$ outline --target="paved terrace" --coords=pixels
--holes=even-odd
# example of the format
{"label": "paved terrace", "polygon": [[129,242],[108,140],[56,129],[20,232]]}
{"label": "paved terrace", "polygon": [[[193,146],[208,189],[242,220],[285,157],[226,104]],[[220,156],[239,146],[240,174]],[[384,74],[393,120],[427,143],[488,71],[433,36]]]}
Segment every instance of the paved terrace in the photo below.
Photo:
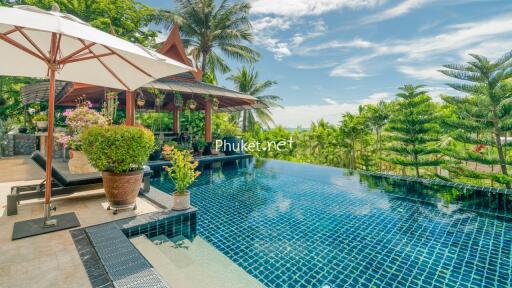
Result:
{"label": "paved terrace", "polygon": [[[43,213],[42,201],[24,201],[19,207],[18,215],[6,217],[6,195],[10,193],[10,187],[14,185],[26,185],[40,182],[44,176],[40,169],[33,165],[26,156],[6,159],[0,159],[0,287],[37,287],[41,288],[46,287],[58,288],[63,287],[91,287],[90,283],[70,234],[68,230],[12,241],[11,236],[14,222],[35,218],[42,217]],[[56,199],[57,213],[75,212],[83,228],[84,227],[151,212],[158,211],[158,207],[141,198],[137,198],[137,211],[128,210],[120,211],[117,216],[106,210],[107,203],[103,190],[95,190],[90,192],[73,195]]]}

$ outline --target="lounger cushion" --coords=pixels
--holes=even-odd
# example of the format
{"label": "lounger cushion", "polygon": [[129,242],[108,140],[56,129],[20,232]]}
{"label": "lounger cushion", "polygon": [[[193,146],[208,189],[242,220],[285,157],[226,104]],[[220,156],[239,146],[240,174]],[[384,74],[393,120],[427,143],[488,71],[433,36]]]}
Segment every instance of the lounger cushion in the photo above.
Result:
{"label": "lounger cushion", "polygon": [[[74,186],[95,184],[102,183],[102,178],[101,173],[97,172],[93,173],[71,174],[67,168],[67,164],[63,162],[61,163],[53,163],[52,168],[52,178],[64,187],[69,187]],[[37,151],[32,154],[31,158],[41,169],[46,170],[46,158]],[[150,169],[145,167],[144,172],[144,177],[151,176],[152,173]]]}

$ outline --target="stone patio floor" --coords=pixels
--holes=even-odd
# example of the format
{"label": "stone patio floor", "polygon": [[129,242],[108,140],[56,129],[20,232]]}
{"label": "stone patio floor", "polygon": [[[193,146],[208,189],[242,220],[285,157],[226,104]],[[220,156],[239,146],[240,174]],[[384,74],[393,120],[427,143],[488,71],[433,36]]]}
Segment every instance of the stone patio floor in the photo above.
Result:
{"label": "stone patio floor", "polygon": [[[91,287],[88,278],[68,230],[61,231],[13,241],[11,240],[13,224],[18,221],[42,217],[43,213],[42,201],[37,200],[22,202],[18,210],[18,215],[12,216],[6,216],[6,195],[10,193],[10,187],[14,185],[26,185],[40,182],[40,180],[35,180],[0,183],[0,287],[37,287],[41,288],[46,287],[56,288],[61,287]],[[117,215],[113,215],[111,211],[106,210],[107,203],[103,190],[96,190],[85,193],[81,193],[65,197],[56,198],[54,202],[57,207],[57,214],[75,212],[83,227],[160,210],[156,206],[141,198],[137,198],[137,211],[130,210],[120,211]],[[14,158],[6,160],[0,160],[0,173],[10,170],[8,166],[20,160]],[[28,179],[34,179],[32,167],[20,164],[20,171],[29,171],[24,178]],[[16,181],[23,177],[23,173],[16,173]]]}

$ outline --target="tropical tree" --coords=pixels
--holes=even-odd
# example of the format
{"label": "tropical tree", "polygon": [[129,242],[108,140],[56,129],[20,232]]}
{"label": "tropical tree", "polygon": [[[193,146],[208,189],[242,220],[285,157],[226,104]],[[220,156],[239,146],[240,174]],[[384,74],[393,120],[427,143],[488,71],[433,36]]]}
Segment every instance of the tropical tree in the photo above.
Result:
{"label": "tropical tree", "polygon": [[342,118],[341,123],[339,127],[340,142],[342,146],[348,151],[350,156],[349,167],[351,169],[357,169],[357,161],[356,156],[358,142],[360,145],[360,154],[361,160],[365,163],[369,162],[368,161],[365,156],[365,145],[364,137],[368,135],[370,131],[368,124],[365,120],[361,115],[357,115],[350,113],[345,113]]}
{"label": "tropical tree", "polygon": [[[445,96],[441,96],[445,103],[445,109],[450,109],[451,113],[445,116],[441,122],[451,140],[449,145],[442,148],[443,153],[450,158],[450,161],[444,165],[444,168],[449,171],[452,179],[461,178],[473,183],[480,184],[484,184],[480,181],[491,180],[491,186],[494,182],[505,184],[512,182],[512,177],[504,175],[500,172],[496,173],[493,171],[495,165],[500,165],[500,160],[498,156],[496,142],[494,138],[492,121],[481,121],[476,119],[484,119],[490,113],[481,108],[482,104],[482,97],[472,96],[463,97]],[[507,154],[504,153],[508,165]]]}
{"label": "tropical tree", "polygon": [[[509,52],[494,62],[483,56],[475,54],[469,54],[474,60],[470,61],[465,64],[452,64],[444,65],[445,69],[439,71],[450,77],[467,82],[461,83],[452,83],[448,84],[451,88],[468,94],[474,96],[470,101],[460,101],[469,104],[471,100],[473,103],[472,113],[467,113],[470,118],[479,128],[490,127],[494,140],[486,143],[496,147],[502,175],[508,176],[507,162],[502,141],[502,138],[507,132],[512,130],[512,119],[509,114],[512,110],[512,91],[510,82],[506,81],[512,77],[512,52]],[[506,187],[510,189],[511,185],[507,180]]]}
{"label": "tropical tree", "polygon": [[295,137],[297,140],[297,150],[300,154],[296,155],[296,157],[299,161],[334,166],[347,166],[343,153],[346,151],[340,144],[339,128],[322,119],[317,122],[311,124],[309,130],[304,131],[296,130]]}
{"label": "tropical tree", "polygon": [[145,45],[150,45],[154,44],[157,34],[156,32],[147,28],[153,20],[158,11],[134,0],[118,0],[114,1],[110,0],[17,0],[16,4],[31,5],[36,6],[45,10],[49,10],[53,4],[59,5],[61,11],[76,16],[82,20],[87,22],[94,27],[130,41]]}
{"label": "tropical tree", "polygon": [[249,68],[243,66],[238,72],[237,74],[231,75],[228,79],[234,83],[237,91],[254,96],[257,100],[258,103],[263,105],[267,108],[260,108],[249,110],[245,110],[240,113],[234,114],[236,119],[241,118],[241,123],[242,131],[245,132],[254,127],[255,123],[259,122],[263,127],[268,128],[274,123],[271,112],[269,108],[282,107],[278,102],[281,98],[275,95],[261,95],[264,91],[278,83],[275,81],[267,80],[259,83],[259,73],[255,71],[253,67]]}
{"label": "tropical tree", "polygon": [[383,129],[387,123],[389,119],[390,115],[390,105],[383,100],[382,100],[375,104],[368,104],[361,107],[361,112],[365,118],[368,124],[373,131],[375,135],[375,155],[379,162],[378,168],[380,172],[382,169],[382,152],[383,148],[382,133]]}
{"label": "tropical tree", "polygon": [[424,90],[420,90],[425,86],[406,85],[398,89],[402,91],[396,95],[399,99],[386,127],[387,131],[390,132],[389,139],[392,143],[385,148],[394,155],[386,158],[387,161],[404,167],[414,167],[416,176],[420,178],[420,167],[437,166],[441,164],[443,160],[437,159],[432,159],[431,155],[439,153],[439,149],[434,146],[439,130],[437,122],[436,107],[431,98]]}
{"label": "tropical tree", "polygon": [[228,73],[230,69],[223,59],[218,53],[219,50],[228,57],[237,60],[249,62],[255,62],[260,56],[257,51],[245,45],[247,43],[251,43],[253,37],[252,33],[252,29],[249,18],[250,4],[244,1],[236,3],[231,3],[227,0],[223,0],[217,5],[215,0],[176,0],[177,7],[175,11],[161,10],[154,22],[166,24],[168,29],[170,25],[178,24],[183,37],[183,41],[189,50],[196,63],[200,64],[200,67],[203,72],[211,73],[213,71],[218,71],[222,73]]}

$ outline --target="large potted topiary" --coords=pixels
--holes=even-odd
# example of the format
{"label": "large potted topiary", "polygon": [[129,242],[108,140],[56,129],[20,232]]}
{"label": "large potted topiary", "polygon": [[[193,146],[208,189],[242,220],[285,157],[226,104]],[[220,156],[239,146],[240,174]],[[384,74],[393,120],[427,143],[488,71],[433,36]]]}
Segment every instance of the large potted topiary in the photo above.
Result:
{"label": "large potted topiary", "polygon": [[82,134],[81,138],[82,142],[82,148],[92,165],[100,171],[102,171],[102,175],[104,188],[110,207],[114,209],[120,209],[134,205],[141,185],[143,174],[143,167],[154,148],[154,136],[152,132],[143,128],[123,125],[121,126],[108,126],[100,127],[96,126],[85,130]]}
{"label": "large potted topiary", "polygon": [[199,162],[193,160],[192,156],[188,150],[180,151],[174,147],[167,146],[171,148],[167,152],[172,166],[165,166],[164,168],[167,172],[176,189],[173,193],[173,203],[172,210],[185,210],[190,208],[190,193],[187,189],[195,180],[200,174],[200,172],[195,170]]}

